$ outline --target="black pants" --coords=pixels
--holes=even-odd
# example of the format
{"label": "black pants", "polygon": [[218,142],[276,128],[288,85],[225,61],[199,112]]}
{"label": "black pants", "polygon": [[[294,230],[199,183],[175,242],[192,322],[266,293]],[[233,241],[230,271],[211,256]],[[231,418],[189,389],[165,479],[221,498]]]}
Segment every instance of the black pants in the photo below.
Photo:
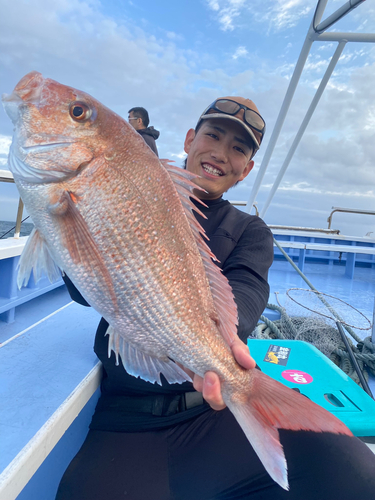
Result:
{"label": "black pants", "polygon": [[280,431],[280,436],[287,460],[290,491],[285,491],[272,480],[263,467],[229,410],[219,412],[210,411],[195,419],[165,430],[139,433],[125,433],[90,431],[85,442],[65,473],[60,484],[56,500],[232,500],[243,499],[266,500],[375,500],[375,455],[357,438],[323,433]]}

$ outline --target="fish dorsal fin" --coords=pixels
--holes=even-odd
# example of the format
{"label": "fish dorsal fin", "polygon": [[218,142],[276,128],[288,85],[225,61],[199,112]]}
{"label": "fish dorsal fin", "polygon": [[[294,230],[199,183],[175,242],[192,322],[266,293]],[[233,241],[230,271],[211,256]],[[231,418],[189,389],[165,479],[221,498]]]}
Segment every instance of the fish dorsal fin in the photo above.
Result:
{"label": "fish dorsal fin", "polygon": [[203,228],[196,219],[193,213],[193,210],[200,214],[203,218],[207,218],[194,204],[191,200],[191,198],[196,200],[206,207],[205,203],[193,194],[193,189],[203,189],[198,187],[192,180],[198,176],[178,167],[173,166],[166,160],[160,160],[165,167],[174,183],[184,208],[201,256],[211,291],[217,316],[211,318],[216,324],[222,336],[230,347],[237,336],[237,326],[238,322],[237,309],[232,290],[227,279],[222,273],[219,267],[214,264],[213,260],[218,261],[202,237],[208,239]]}

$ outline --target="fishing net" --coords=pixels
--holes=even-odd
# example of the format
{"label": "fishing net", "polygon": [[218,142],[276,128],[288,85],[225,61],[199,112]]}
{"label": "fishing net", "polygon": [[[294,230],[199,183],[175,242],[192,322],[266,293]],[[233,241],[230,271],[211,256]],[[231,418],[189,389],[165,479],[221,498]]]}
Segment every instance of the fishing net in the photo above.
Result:
{"label": "fishing net", "polygon": [[375,375],[375,347],[370,337],[366,337],[371,326],[370,321],[359,311],[341,299],[317,291],[298,288],[292,288],[287,291],[283,305],[268,304],[267,308],[277,310],[281,316],[279,320],[272,322],[262,315],[261,319],[264,323],[259,324],[249,337],[255,338],[288,339],[305,341],[311,343],[330,359],[355,381],[359,384],[359,378],[350,360],[349,354],[336,325],[336,321],[340,322],[345,330],[353,339],[348,338],[349,347],[352,351],[366,379],[368,379],[368,371]]}

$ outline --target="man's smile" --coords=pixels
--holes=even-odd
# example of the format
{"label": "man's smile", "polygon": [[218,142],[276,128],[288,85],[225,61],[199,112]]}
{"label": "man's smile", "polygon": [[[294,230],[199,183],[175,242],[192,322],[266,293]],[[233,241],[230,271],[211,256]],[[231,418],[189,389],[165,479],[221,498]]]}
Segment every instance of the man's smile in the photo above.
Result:
{"label": "man's smile", "polygon": [[208,163],[202,163],[202,169],[207,173],[210,175],[216,176],[219,177],[224,175],[224,173],[218,168]]}

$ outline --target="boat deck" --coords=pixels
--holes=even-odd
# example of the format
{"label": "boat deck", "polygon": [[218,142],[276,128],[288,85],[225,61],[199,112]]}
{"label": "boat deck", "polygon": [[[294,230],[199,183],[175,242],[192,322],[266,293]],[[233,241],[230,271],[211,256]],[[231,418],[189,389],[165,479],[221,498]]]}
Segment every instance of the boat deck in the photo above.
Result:
{"label": "boat deck", "polygon": [[[11,323],[0,322],[0,398],[5,402],[0,420],[0,437],[2,451],[0,455],[0,500],[14,498],[21,500],[52,500],[63,471],[83,442],[98,395],[100,372],[92,346],[99,316],[93,309],[84,307],[72,302],[64,285],[15,308],[15,321]],[[345,276],[345,266],[305,263],[305,273],[317,290],[345,300],[356,307],[371,320],[374,304],[375,282],[375,268],[356,268],[353,280]],[[280,303],[285,305],[287,289],[296,287],[309,288],[291,266],[284,261],[275,261],[270,271],[269,281],[271,286],[270,303],[276,304],[276,292]],[[72,401],[79,385],[84,383],[76,402]],[[375,381],[371,378],[370,385],[375,393]],[[53,439],[59,440],[59,436],[63,436],[54,449]],[[42,482],[44,491],[42,499],[39,488]],[[68,420],[60,419],[62,414],[68,414]],[[75,423],[69,427],[69,419]],[[361,332],[367,337],[370,332]],[[78,412],[80,417],[73,421]]]}
{"label": "boat deck", "polygon": [[[352,280],[345,275],[345,266],[305,263],[304,274],[316,289],[320,292],[327,294],[344,301],[360,311],[363,314],[372,322],[374,308],[375,290],[375,269],[369,268],[356,267]],[[284,306],[287,300],[286,293],[288,289],[295,288],[299,288],[308,289],[309,287],[298,273],[288,264],[284,261],[275,261],[272,266],[269,274],[270,292],[269,303],[277,304],[276,293],[281,304]],[[362,338],[371,335],[371,330],[361,332],[356,329],[356,333]]]}

